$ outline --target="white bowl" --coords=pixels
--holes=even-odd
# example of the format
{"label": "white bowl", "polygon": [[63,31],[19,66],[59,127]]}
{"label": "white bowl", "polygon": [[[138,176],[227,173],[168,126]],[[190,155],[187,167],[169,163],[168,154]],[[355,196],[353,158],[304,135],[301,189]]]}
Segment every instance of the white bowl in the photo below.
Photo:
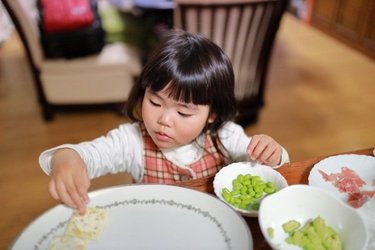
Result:
{"label": "white bowl", "polygon": [[233,163],[221,169],[216,175],[213,182],[214,190],[217,197],[229,205],[235,210],[241,213],[242,215],[250,217],[256,217],[258,214],[258,210],[246,210],[238,208],[226,202],[222,196],[222,192],[223,188],[227,188],[231,191],[233,189],[232,185],[232,181],[237,178],[238,174],[249,174],[261,177],[261,179],[267,182],[269,181],[273,183],[276,189],[279,190],[283,188],[288,186],[287,182],[283,176],[280,173],[268,166],[257,164],[252,164],[248,162],[236,162],[238,163]]}
{"label": "white bowl", "polygon": [[[260,227],[263,235],[272,248],[285,250],[292,249],[301,249],[285,242],[285,240],[288,236],[282,228],[282,224],[291,220],[296,220],[303,225],[309,220],[320,216],[325,220],[326,224],[332,227],[338,234],[343,244],[344,250],[363,249],[367,245],[368,236],[364,222],[360,215],[353,209],[338,199],[328,192],[320,188],[306,185],[292,185],[283,189],[271,196],[265,198],[260,205],[258,218]],[[272,240],[268,235],[267,230],[270,226],[275,231]]]}

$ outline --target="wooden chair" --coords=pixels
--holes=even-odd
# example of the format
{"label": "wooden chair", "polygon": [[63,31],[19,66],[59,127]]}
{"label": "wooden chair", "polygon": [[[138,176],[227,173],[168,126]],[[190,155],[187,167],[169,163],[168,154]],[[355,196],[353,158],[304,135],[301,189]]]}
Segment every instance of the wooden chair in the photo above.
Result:
{"label": "wooden chair", "polygon": [[86,57],[71,59],[67,60],[63,59],[48,59],[44,57],[40,37],[38,26],[38,13],[36,4],[36,0],[1,0],[9,14],[13,22],[25,48],[33,79],[36,87],[38,98],[42,108],[43,116],[45,120],[52,120],[55,110],[71,110],[71,107],[89,107],[95,104],[95,107],[112,106],[126,102],[130,90],[136,77],[140,74],[141,68],[141,59],[137,50],[123,43],[114,43],[105,45],[102,51],[98,54]]}
{"label": "wooden chair", "polygon": [[175,0],[174,21],[175,27],[195,33],[201,33],[208,37],[221,47],[230,58],[232,62],[236,79],[235,92],[239,107],[238,122],[245,125],[256,121],[260,109],[264,104],[264,95],[267,71],[272,48],[279,24],[287,4],[287,0]]}

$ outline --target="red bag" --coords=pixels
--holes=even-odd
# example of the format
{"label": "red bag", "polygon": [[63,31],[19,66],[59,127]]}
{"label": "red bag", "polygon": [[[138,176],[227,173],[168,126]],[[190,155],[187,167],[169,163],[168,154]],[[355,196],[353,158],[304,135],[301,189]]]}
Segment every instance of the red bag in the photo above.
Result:
{"label": "red bag", "polygon": [[69,31],[89,26],[93,24],[95,17],[92,8],[90,0],[40,0],[41,7],[42,11],[42,23],[43,29],[47,32],[65,31]]}

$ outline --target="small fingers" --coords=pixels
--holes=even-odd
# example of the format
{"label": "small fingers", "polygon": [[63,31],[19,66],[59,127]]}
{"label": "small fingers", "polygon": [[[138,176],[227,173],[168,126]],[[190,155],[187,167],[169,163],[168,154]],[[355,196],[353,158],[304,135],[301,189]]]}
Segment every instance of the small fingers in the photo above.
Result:
{"label": "small fingers", "polygon": [[248,152],[249,156],[251,159],[263,164],[272,165],[278,165],[281,159],[281,146],[274,140],[270,137],[265,135],[256,135],[254,136],[253,136],[252,140],[248,148]]}
{"label": "small fingers", "polygon": [[264,160],[264,163],[271,166],[274,166],[279,164],[281,160],[281,156],[277,149],[275,149],[268,158]]}
{"label": "small fingers", "polygon": [[53,198],[57,200],[60,200],[60,198],[56,189],[55,181],[52,179],[51,179],[48,184],[49,190],[50,193]]}
{"label": "small fingers", "polygon": [[63,182],[55,181],[56,180],[51,180],[49,184],[49,190],[51,195],[54,199],[59,200],[70,207],[75,208],[74,202],[73,201],[70,197],[67,191]]}
{"label": "small fingers", "polygon": [[90,181],[89,179],[86,171],[83,171],[78,177],[74,179],[74,183],[76,183],[75,187],[78,194],[81,200],[86,204],[89,202],[88,190],[90,186]]}
{"label": "small fingers", "polygon": [[58,201],[59,200],[63,203],[70,207],[74,208],[76,207],[67,190],[63,182],[59,181],[55,181],[55,185],[56,193],[58,197]]}
{"label": "small fingers", "polygon": [[75,205],[75,207],[79,215],[84,215],[85,213],[86,207],[86,203],[83,199],[79,194],[79,193],[75,191],[70,194],[73,201]]}
{"label": "small fingers", "polygon": [[[84,214],[86,209],[86,205],[88,201],[87,189],[83,188],[82,185],[76,185],[76,182],[72,182],[68,187],[67,185],[67,192],[69,195],[74,204],[73,208],[74,207],[77,210],[78,214],[82,215]],[[83,196],[80,194],[81,192],[83,195]]]}
{"label": "small fingers", "polygon": [[264,163],[269,163],[273,160],[271,159],[276,157],[274,155],[277,151],[277,145],[273,144],[267,144],[258,159]]}
{"label": "small fingers", "polygon": [[51,161],[51,178],[52,180],[49,187],[51,195],[55,198],[59,199],[67,205],[78,210],[79,214],[85,213],[86,204],[88,203],[89,199],[87,192],[90,185],[87,169],[85,164],[82,160],[77,152],[71,149],[63,148],[55,152]]}
{"label": "small fingers", "polygon": [[58,181],[55,182],[56,192],[59,198],[63,203],[72,208],[77,210],[80,215],[84,215],[86,208],[86,204],[82,198],[79,194],[77,189],[73,181],[71,180],[69,181],[64,181],[66,182]]}
{"label": "small fingers", "polygon": [[267,145],[263,137],[263,135],[254,135],[250,143],[247,151],[249,155],[252,160],[258,161],[262,160],[260,158],[263,152]]}
{"label": "small fingers", "polygon": [[254,157],[255,156],[255,152],[254,151],[257,146],[259,141],[261,137],[260,135],[254,135],[251,140],[249,146],[248,145],[247,151],[250,157],[252,158],[250,159],[256,160],[251,157]]}

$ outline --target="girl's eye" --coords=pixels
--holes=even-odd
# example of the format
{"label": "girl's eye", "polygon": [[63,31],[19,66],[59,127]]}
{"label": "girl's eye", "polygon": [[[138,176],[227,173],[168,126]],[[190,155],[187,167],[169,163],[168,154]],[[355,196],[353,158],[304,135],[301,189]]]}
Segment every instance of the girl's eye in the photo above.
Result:
{"label": "girl's eye", "polygon": [[160,107],[161,105],[157,103],[150,99],[149,100],[150,102],[153,106]]}
{"label": "girl's eye", "polygon": [[191,114],[181,113],[183,112],[178,112],[179,115],[183,117],[188,117],[193,116]]}

